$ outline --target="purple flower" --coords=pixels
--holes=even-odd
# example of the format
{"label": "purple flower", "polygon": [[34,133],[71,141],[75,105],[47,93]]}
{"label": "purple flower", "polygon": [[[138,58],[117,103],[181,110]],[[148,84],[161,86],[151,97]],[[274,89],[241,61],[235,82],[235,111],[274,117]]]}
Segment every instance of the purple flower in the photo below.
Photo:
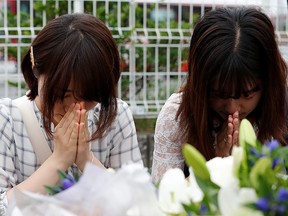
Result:
{"label": "purple flower", "polygon": [[276,149],[279,145],[279,142],[277,140],[273,140],[269,142],[268,142],[265,144],[268,148],[270,152],[271,152]]}
{"label": "purple flower", "polygon": [[274,158],[272,164],[272,169],[273,169],[279,164],[280,160],[279,158]]}
{"label": "purple flower", "polygon": [[257,208],[262,211],[268,211],[269,209],[269,203],[267,199],[265,198],[260,198],[256,203]]}
{"label": "purple flower", "polygon": [[282,202],[284,202],[288,201],[288,190],[284,188],[279,188],[277,195],[277,199]]}
{"label": "purple flower", "polygon": [[256,148],[252,147],[250,149],[251,154],[259,158],[263,157],[264,156],[266,155],[264,154],[263,153],[258,151]]}
{"label": "purple flower", "polygon": [[252,154],[253,155],[258,156],[259,154],[260,153],[256,150],[258,149],[253,148],[252,146],[250,149],[250,151]]}
{"label": "purple flower", "polygon": [[62,180],[61,183],[64,189],[65,190],[74,185],[75,182],[73,180],[66,178]]}
{"label": "purple flower", "polygon": [[200,214],[202,215],[206,215],[208,210],[205,204],[203,202],[200,206]]}
{"label": "purple flower", "polygon": [[69,175],[68,175],[65,177],[71,181],[71,182],[76,183],[76,181],[74,177],[75,176]]}

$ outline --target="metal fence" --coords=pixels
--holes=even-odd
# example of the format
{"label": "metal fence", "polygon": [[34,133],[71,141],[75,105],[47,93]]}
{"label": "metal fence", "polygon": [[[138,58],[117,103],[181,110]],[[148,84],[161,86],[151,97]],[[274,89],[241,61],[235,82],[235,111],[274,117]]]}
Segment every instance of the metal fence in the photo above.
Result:
{"label": "metal fence", "polygon": [[183,84],[187,70],[187,54],[191,33],[196,22],[206,11],[216,7],[246,5],[261,7],[265,9],[274,23],[278,41],[284,57],[288,59],[287,44],[287,0],[203,0],[162,0],[158,1],[148,0],[144,1],[110,0],[101,1],[91,0],[39,0],[35,1],[29,0],[0,0],[0,97],[9,97],[14,98],[24,94],[26,90],[20,68],[21,59],[23,54],[37,34],[47,22],[57,16],[68,13],[83,12],[95,15],[105,22],[111,31],[118,45],[121,56],[121,65],[122,73],[118,87],[118,95],[129,104],[135,117],[156,117],[167,98]]}

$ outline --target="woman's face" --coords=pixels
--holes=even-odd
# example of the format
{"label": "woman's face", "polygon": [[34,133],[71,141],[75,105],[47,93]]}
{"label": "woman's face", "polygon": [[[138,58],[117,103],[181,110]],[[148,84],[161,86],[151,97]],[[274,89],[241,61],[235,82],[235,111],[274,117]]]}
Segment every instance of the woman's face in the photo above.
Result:
{"label": "woman's face", "polygon": [[[91,109],[96,106],[97,102],[93,102],[81,101],[77,100],[74,95],[74,90],[73,85],[74,84],[70,83],[67,90],[64,94],[64,98],[63,101],[59,100],[59,101],[55,103],[53,113],[54,113],[53,122],[55,127],[61,120],[64,116],[65,114],[68,110],[69,106],[73,103],[80,103],[80,101],[83,105],[83,108],[87,110],[87,111]],[[36,99],[36,104],[37,104],[41,111],[41,109],[39,106],[41,104],[41,90],[43,86],[43,82],[44,80],[43,76],[40,76],[38,83],[38,92],[40,103],[38,105]],[[43,103],[44,104],[45,104],[45,102]]]}
{"label": "woman's face", "polygon": [[239,113],[239,118],[242,119],[247,117],[257,106],[260,100],[262,93],[261,88],[260,88],[256,86],[250,86],[246,92],[240,95],[240,97],[236,99],[231,96],[227,96],[223,97],[223,95],[219,94],[217,94],[217,91],[212,91],[209,98],[209,103],[211,108],[221,116],[224,120],[228,119],[228,115],[230,115],[236,112],[237,110]]}

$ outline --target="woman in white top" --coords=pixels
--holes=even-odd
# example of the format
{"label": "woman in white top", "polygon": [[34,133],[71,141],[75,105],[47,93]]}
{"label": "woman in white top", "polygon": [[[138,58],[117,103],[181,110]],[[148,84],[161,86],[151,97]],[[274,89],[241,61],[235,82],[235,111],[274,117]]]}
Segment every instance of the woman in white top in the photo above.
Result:
{"label": "woman in white top", "polygon": [[139,150],[133,118],[127,104],[116,97],[116,89],[120,74],[120,61],[117,47],[111,33],[104,23],[92,15],[82,14],[73,14],[61,16],[49,22],[37,36],[33,42],[30,49],[24,57],[21,66],[25,80],[29,88],[28,97],[35,113],[40,127],[52,152],[51,156],[42,164],[38,160],[25,127],[19,110],[12,99],[1,99],[0,104],[0,182],[1,196],[0,205],[1,215],[3,215],[14,188],[41,193],[46,193],[43,185],[52,185],[58,182],[57,170],[65,171],[78,169],[82,171],[87,162],[92,162],[99,167],[119,169],[123,164],[133,162],[142,163],[141,155]]}
{"label": "woman in white top", "polygon": [[217,156],[224,157],[230,155],[233,145],[238,145],[239,125],[242,119],[247,118],[255,127],[260,142],[273,138],[278,139],[281,143],[286,144],[287,127],[286,108],[286,87],[287,67],[279,51],[277,44],[273,26],[269,18],[264,13],[257,9],[241,7],[242,8],[219,8],[208,12],[203,16],[195,27],[191,40],[189,53],[187,82],[180,92],[172,95],[163,107],[158,117],[155,130],[155,141],[152,171],[152,177],[155,182],[159,181],[167,169],[175,167],[184,169],[184,160],[182,154],[182,144],[188,143],[196,147],[204,156],[208,160]]}

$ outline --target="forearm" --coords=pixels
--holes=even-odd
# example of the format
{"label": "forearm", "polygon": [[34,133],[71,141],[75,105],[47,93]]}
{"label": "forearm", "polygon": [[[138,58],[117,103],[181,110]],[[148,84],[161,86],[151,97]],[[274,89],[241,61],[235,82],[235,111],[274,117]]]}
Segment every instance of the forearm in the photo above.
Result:
{"label": "forearm", "polygon": [[[44,186],[45,185],[52,185],[56,184],[59,179],[57,172],[57,170],[59,170],[66,171],[68,167],[66,165],[59,163],[59,160],[55,160],[54,156],[52,154],[30,177],[21,183],[16,186],[17,189],[24,190],[31,192],[34,192],[44,194],[46,193]],[[7,191],[7,198],[9,202],[9,200],[12,194],[15,187]]]}

